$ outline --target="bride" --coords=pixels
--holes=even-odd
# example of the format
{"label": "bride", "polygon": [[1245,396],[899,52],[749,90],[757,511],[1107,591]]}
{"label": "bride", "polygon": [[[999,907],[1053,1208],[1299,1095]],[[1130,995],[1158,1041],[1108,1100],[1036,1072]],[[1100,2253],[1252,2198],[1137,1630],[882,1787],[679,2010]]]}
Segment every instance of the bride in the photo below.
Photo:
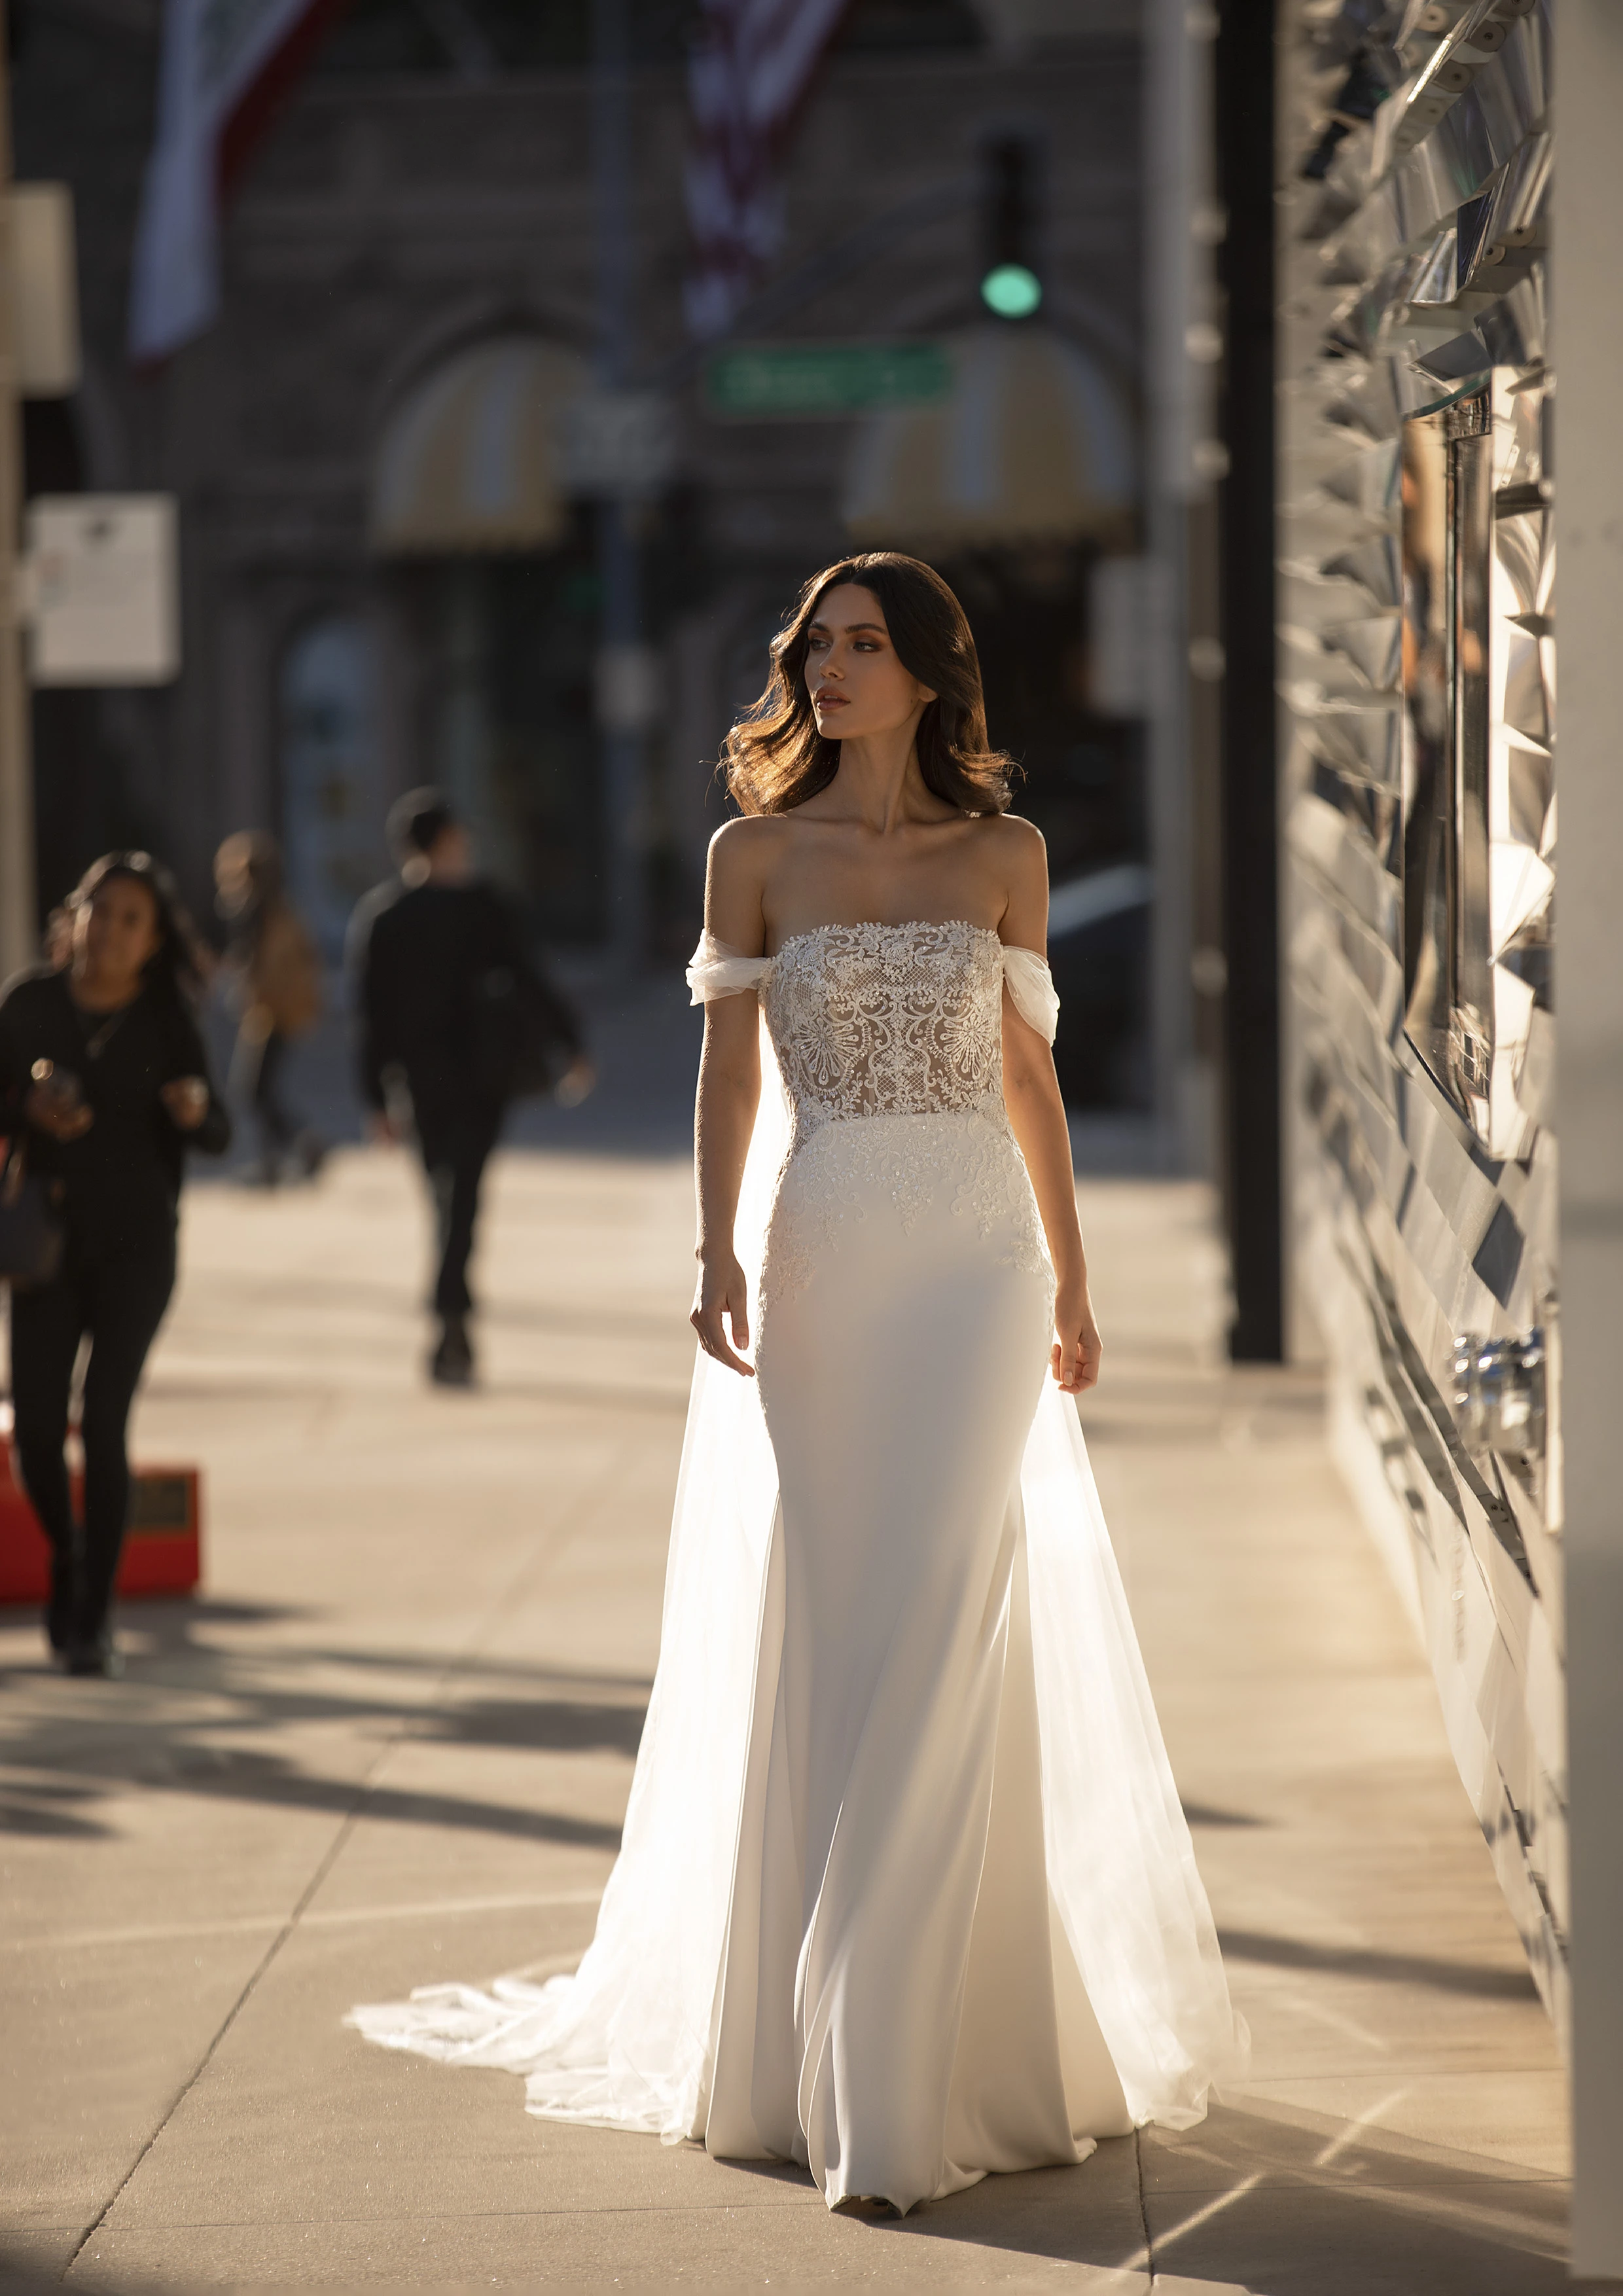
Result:
{"label": "bride", "polygon": [[1083,2160],[1098,2136],[1199,2120],[1213,2079],[1238,2068],[1243,2046],[1070,1398],[1096,1382],[1101,1362],[1053,1056],[1058,1006],[1045,959],[1048,884],[1041,835],[1008,812],[1008,760],[988,750],[975,647],[958,601],[927,566],[876,552],[815,577],[775,643],[767,692],[729,736],[725,762],[741,813],[712,843],[705,930],[688,976],[707,1018],[696,1115],[700,1348],[673,1523],[660,1660],[617,1863],[578,1972],[545,1985],[439,1986],[351,2016],[375,2042],[525,2073],[532,2112],[702,2141],[717,2157],[791,2159],[809,2168],[830,2207],[867,2197],[905,2210],[997,2172]]}

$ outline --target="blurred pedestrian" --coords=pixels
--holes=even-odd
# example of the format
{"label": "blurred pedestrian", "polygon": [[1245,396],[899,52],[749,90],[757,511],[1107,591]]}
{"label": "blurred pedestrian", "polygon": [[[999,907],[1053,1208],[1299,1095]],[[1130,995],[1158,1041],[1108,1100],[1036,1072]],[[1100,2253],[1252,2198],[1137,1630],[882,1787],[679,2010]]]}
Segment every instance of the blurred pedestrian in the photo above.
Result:
{"label": "blurred pedestrian", "polygon": [[[45,1622],[51,1644],[74,1674],[116,1672],[110,1611],[128,1512],[127,1417],[144,1363],[174,1287],[178,1201],[187,1146],[218,1155],[229,1144],[229,1116],[212,1086],[193,1005],[201,981],[199,950],[168,873],[143,852],[114,852],[96,861],[69,899],[71,937],[50,959],[14,977],[0,1000],[0,1128],[20,1149],[62,1229],[61,1261],[51,1280],[12,1287],[11,1352],[15,1456],[20,1480],[52,1546],[52,1579]],[[75,1363],[83,1340],[90,1342],[82,1394],[83,1523],[75,1526],[64,1449]]]}
{"label": "blurred pedestrian", "polygon": [[594,1078],[574,1014],[538,972],[512,902],[475,872],[472,841],[443,793],[422,788],[402,798],[389,813],[387,835],[400,873],[365,897],[350,924],[350,954],[359,1026],[359,1080],[374,1138],[398,1140],[413,1131],[431,1189],[436,1215],[438,1265],[432,1300],[439,1332],[427,1367],[437,1384],[466,1387],[473,1377],[467,1275],[483,1172],[511,1100],[548,1088],[570,1103],[584,1096]]}
{"label": "blurred pedestrian", "polygon": [[277,1185],[291,1158],[304,1177],[313,1177],[326,1155],[326,1143],[289,1107],[283,1093],[285,1062],[291,1045],[315,1027],[324,1010],[323,969],[316,943],[285,892],[281,851],[267,832],[236,832],[221,842],[214,864],[217,911],[228,928],[226,963],[234,980],[240,1025],[230,1074],[231,1091],[252,1107],[260,1132],[261,1159],[257,1176],[267,1185]]}

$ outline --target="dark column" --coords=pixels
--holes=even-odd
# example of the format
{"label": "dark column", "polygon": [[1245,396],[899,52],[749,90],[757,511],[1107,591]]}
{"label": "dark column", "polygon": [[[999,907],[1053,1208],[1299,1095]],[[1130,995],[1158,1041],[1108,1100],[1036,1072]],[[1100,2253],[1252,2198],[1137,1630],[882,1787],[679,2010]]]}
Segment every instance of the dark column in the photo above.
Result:
{"label": "dark column", "polygon": [[1219,573],[1225,666],[1221,710],[1223,897],[1227,966],[1225,1029],[1226,1207],[1235,1307],[1230,1349],[1236,1361],[1279,1361],[1283,1351],[1279,961],[1275,665],[1275,13],[1269,0],[1225,0],[1215,52],[1215,144],[1219,194],[1228,217],[1218,275],[1225,301],[1222,430],[1230,461],[1219,504]]}
{"label": "dark column", "polygon": [[[597,206],[598,382],[604,395],[625,391],[632,383],[635,357],[635,278],[632,194],[632,62],[630,0],[592,0],[594,163]],[[605,709],[604,681],[600,683],[599,705],[610,873],[609,926],[612,943],[620,960],[635,966],[643,952],[645,891],[641,824],[643,807],[643,734]],[[635,652],[642,640],[639,552],[627,500],[611,486],[597,504],[598,563],[602,598],[600,637],[602,660],[619,663]]]}

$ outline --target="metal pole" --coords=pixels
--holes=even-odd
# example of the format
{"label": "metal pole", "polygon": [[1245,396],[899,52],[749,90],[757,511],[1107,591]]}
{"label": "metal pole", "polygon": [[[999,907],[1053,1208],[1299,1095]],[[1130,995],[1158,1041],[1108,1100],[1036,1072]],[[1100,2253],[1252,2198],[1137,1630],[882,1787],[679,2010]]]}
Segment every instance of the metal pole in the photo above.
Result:
{"label": "metal pole", "polygon": [[[624,497],[610,492],[597,506],[597,553],[601,594],[600,641],[605,660],[599,685],[609,873],[610,930],[616,955],[628,966],[641,959],[645,934],[643,736],[627,720],[631,712],[615,707],[619,680],[632,675],[642,637],[638,550]],[[604,393],[626,390],[632,379],[635,359],[635,257],[631,209],[632,154],[630,29],[628,0],[593,0],[593,99],[599,316],[598,382]]]}
{"label": "metal pole", "polygon": [[1219,547],[1225,671],[1222,691],[1223,894],[1227,965],[1226,999],[1228,1207],[1234,1315],[1229,1346],[1237,1361],[1280,1361],[1283,1347],[1283,1192],[1275,636],[1275,9],[1256,2],[1223,9],[1216,45],[1215,123],[1220,193],[1228,217],[1219,275],[1225,299],[1224,436],[1229,467],[1220,494]]}
{"label": "metal pole", "polygon": [[13,226],[10,193],[12,173],[6,0],[0,0],[0,980],[36,959],[38,945],[29,704],[22,648],[19,565],[22,475]]}
{"label": "metal pole", "polygon": [[1173,1168],[1207,1173],[1216,1148],[1201,1119],[1201,1052],[1197,1035],[1191,956],[1200,913],[1196,871],[1206,860],[1195,848],[1198,730],[1191,705],[1189,662],[1194,444],[1208,428],[1203,381],[1210,370],[1193,363],[1188,346],[1192,324],[1208,320],[1207,258],[1193,235],[1196,209],[1209,205],[1209,41],[1197,37],[1186,0],[1152,0],[1146,13],[1144,135],[1150,292],[1147,317],[1148,545],[1152,580],[1146,734],[1151,851],[1155,880],[1150,963],[1153,1108],[1163,1161]]}

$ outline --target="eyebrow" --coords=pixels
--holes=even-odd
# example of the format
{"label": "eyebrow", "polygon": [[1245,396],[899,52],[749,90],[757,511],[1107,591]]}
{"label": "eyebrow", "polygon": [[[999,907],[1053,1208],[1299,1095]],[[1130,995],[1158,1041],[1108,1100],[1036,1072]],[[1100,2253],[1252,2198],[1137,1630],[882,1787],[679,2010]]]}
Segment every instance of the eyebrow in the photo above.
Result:
{"label": "eyebrow", "polygon": [[[840,626],[847,632],[867,631],[884,636],[889,636],[884,625],[864,621]],[[810,630],[830,631],[831,626],[818,617],[808,627]]]}

